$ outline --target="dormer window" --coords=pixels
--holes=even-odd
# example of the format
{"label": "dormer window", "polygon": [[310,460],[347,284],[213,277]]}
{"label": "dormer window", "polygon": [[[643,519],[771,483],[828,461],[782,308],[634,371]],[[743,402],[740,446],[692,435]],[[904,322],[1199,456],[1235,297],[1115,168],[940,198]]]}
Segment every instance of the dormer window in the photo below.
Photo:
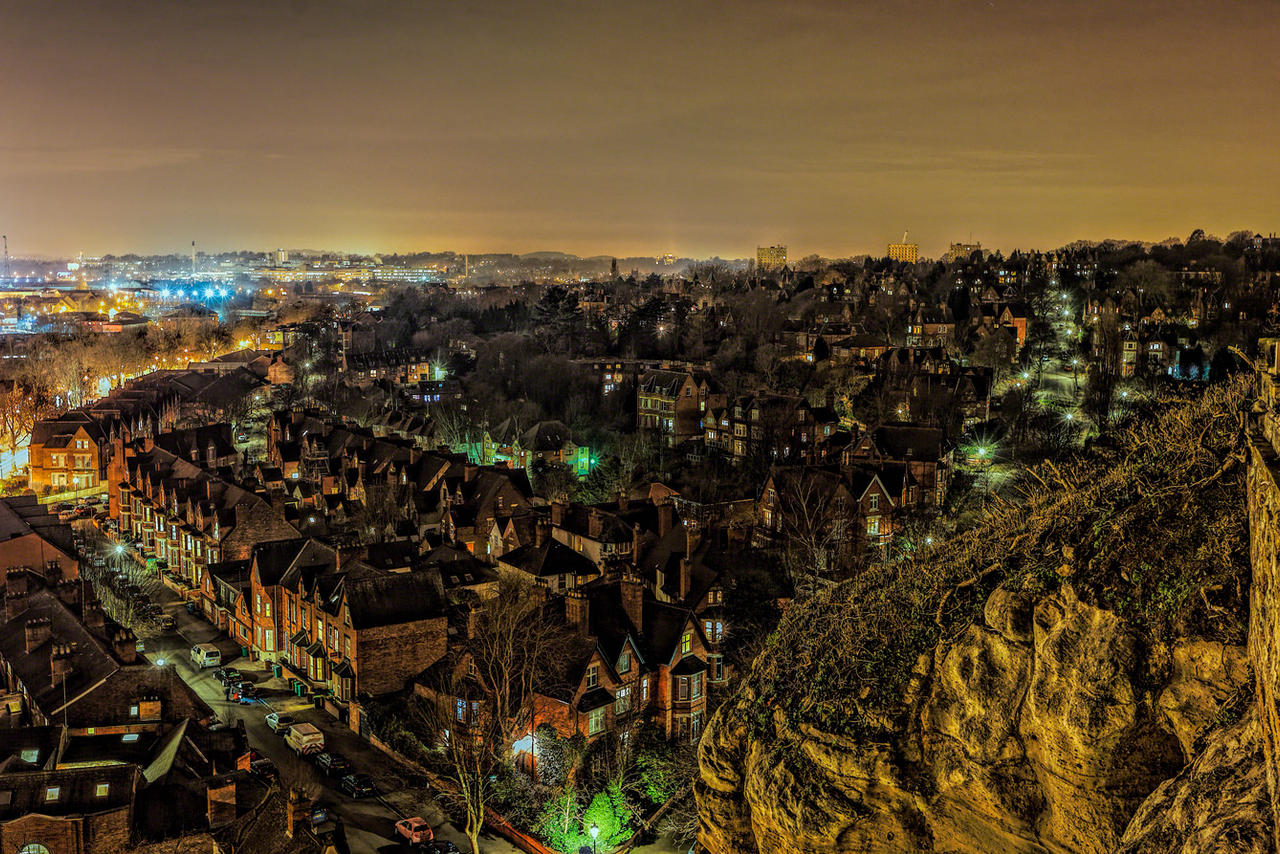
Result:
{"label": "dormer window", "polygon": [[629,650],[624,650],[619,657],[617,670],[621,674],[629,673],[631,666],[631,658]]}
{"label": "dormer window", "polygon": [[598,686],[598,665],[592,665],[587,668],[586,675],[586,687],[590,688],[594,688]]}

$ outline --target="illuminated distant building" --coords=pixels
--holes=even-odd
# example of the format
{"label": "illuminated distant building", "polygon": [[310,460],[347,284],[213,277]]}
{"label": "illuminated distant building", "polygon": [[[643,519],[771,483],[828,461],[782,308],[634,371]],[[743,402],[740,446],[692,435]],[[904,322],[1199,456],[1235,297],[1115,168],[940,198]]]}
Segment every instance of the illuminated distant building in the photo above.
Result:
{"label": "illuminated distant building", "polygon": [[761,269],[779,269],[786,266],[787,260],[787,245],[774,245],[770,246],[757,248],[757,266]]}
{"label": "illuminated distant building", "polygon": [[281,249],[277,249],[274,254],[274,262],[275,266],[284,266],[289,260],[289,254],[287,250]]}
{"label": "illuminated distant building", "polygon": [[910,263],[916,263],[919,259],[919,244],[903,242],[901,243],[892,243],[888,244],[888,257],[894,261]]}
{"label": "illuminated distant building", "polygon": [[660,266],[674,266],[677,260],[675,255],[669,253],[661,256],[656,259],[656,263]]}
{"label": "illuminated distant building", "polygon": [[982,248],[980,243],[951,243],[947,254],[945,260],[951,262],[970,258],[974,252],[980,252]]}

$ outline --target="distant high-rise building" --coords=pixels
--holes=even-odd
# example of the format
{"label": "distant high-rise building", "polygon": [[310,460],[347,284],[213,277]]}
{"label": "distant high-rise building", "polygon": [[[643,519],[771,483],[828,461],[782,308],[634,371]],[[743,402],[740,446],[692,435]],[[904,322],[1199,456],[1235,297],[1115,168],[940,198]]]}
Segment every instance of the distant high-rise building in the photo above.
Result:
{"label": "distant high-rise building", "polygon": [[289,252],[281,248],[275,251],[275,262],[276,266],[282,266],[288,262],[289,258]]}
{"label": "distant high-rise building", "polygon": [[774,245],[757,248],[757,266],[761,269],[779,269],[787,265],[787,245]]}
{"label": "distant high-rise building", "polygon": [[975,252],[979,252],[982,248],[980,242],[976,243],[962,243],[952,242],[945,259],[949,262],[953,262],[957,260],[968,259]]}
{"label": "distant high-rise building", "polygon": [[915,243],[900,242],[902,243],[888,243],[888,256],[891,260],[896,261],[910,263],[916,263],[919,259],[919,245]]}
{"label": "distant high-rise building", "polygon": [[617,261],[616,257],[611,259],[610,276],[615,279],[618,278],[618,270]]}

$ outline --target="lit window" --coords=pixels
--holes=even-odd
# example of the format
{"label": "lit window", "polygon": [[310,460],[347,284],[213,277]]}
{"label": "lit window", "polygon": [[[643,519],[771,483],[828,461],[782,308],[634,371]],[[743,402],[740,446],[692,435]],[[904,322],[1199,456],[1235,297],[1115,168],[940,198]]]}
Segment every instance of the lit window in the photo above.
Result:
{"label": "lit window", "polygon": [[20,755],[23,762],[35,764],[38,760],[39,754],[39,749],[23,749]]}
{"label": "lit window", "polygon": [[618,668],[618,672],[622,674],[630,673],[631,665],[631,659],[629,651],[623,651],[619,657]]}
{"label": "lit window", "polygon": [[589,688],[595,688],[598,684],[598,666],[592,665],[588,667],[586,674],[586,686]]}
{"label": "lit window", "polygon": [[596,735],[604,730],[605,718],[605,708],[601,707],[590,712],[588,716],[588,735]]}
{"label": "lit window", "polygon": [[110,787],[108,783],[98,783],[95,787],[95,796],[101,798],[108,796]]}
{"label": "lit window", "polygon": [[45,802],[51,802],[59,800],[60,796],[60,786],[51,786],[46,789],[45,798]]}
{"label": "lit window", "polygon": [[682,654],[687,654],[691,652],[692,646],[692,632],[686,631],[682,636],[680,649]]}
{"label": "lit window", "polygon": [[138,733],[127,733],[122,736],[122,742],[127,743],[134,743],[138,741],[139,737]]}

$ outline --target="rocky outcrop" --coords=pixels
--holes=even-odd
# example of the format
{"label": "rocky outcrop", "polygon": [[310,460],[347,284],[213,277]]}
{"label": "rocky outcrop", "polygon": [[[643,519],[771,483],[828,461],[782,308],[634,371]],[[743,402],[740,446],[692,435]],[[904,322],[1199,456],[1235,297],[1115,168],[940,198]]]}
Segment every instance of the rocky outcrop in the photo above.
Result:
{"label": "rocky outcrop", "polygon": [[[1137,631],[1115,614],[1081,601],[1068,586],[1035,602],[1029,593],[998,589],[987,599],[983,620],[937,651],[924,667],[914,716],[903,737],[885,745],[788,726],[780,713],[773,716],[771,733],[752,738],[734,713],[719,714],[703,739],[698,794],[703,826],[702,841],[712,852],[782,852],[947,851],[1104,852],[1114,850],[1142,801],[1182,767],[1191,745],[1249,677],[1242,648],[1191,640],[1168,650],[1172,668],[1145,652]],[[747,692],[734,701],[749,706],[756,700]],[[1167,674],[1157,682],[1156,666]]]}
{"label": "rocky outcrop", "polygon": [[1272,592],[1280,580],[1280,466],[1268,447],[1265,473],[1255,445],[1246,502],[1240,395],[1229,390],[1168,410],[1134,432],[1107,464],[1092,471],[1052,471],[1060,489],[1006,515],[947,553],[826,592],[790,613],[739,692],[715,714],[700,744],[700,778],[695,781],[703,845],[714,854],[932,851],[1046,854],[1263,852],[1277,850],[1274,799],[1280,711],[1271,697],[1280,679],[1280,610]]}

